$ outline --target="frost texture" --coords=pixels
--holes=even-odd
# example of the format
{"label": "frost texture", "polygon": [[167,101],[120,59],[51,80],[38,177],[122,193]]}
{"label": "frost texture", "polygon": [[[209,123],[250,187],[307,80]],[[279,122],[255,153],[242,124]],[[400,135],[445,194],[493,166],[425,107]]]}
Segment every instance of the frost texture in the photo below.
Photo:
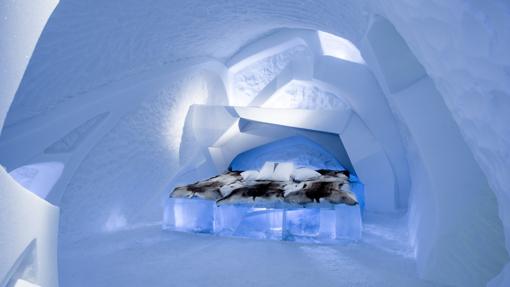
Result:
{"label": "frost texture", "polygon": [[[207,93],[196,92],[196,86],[201,87],[198,77],[188,76],[177,79],[168,80],[167,86],[151,93],[135,111],[127,115],[102,139],[98,143],[83,161],[65,192],[61,204],[62,219],[61,224],[61,232],[66,235],[75,235],[106,230],[113,230],[126,226],[158,221],[162,213],[162,201],[166,194],[165,185],[178,167],[178,154],[184,119],[190,104],[206,103]],[[195,93],[190,97],[190,86]]]}
{"label": "frost texture", "polygon": [[233,105],[245,105],[250,103],[265,86],[269,83],[291,62],[294,57],[303,57],[306,52],[306,47],[299,46],[287,50],[281,53],[264,59],[242,70],[234,76],[233,85],[233,93],[236,101]]}
{"label": "frost texture", "polygon": [[272,97],[264,105],[264,107],[273,108],[305,109],[334,110],[336,109],[345,110],[349,105],[338,96],[331,92],[325,90],[313,85],[305,84],[298,82],[292,82],[286,86]]}
{"label": "frost texture", "polygon": [[88,1],[70,0],[61,2],[51,17],[34,52],[7,119],[9,124],[47,112],[75,98],[86,97],[88,92],[105,85],[158,67],[175,65],[186,60],[203,60],[209,58],[225,59],[231,56],[246,43],[277,28],[298,26],[302,28],[337,30],[339,34],[356,42],[361,37],[368,19],[363,13],[359,3],[339,1],[302,1],[297,7],[295,1],[274,1],[270,0],[233,2],[224,0],[205,3],[199,0],[194,0],[177,3],[171,1],[157,0],[148,5],[143,5],[137,0],[115,2],[96,0]]}

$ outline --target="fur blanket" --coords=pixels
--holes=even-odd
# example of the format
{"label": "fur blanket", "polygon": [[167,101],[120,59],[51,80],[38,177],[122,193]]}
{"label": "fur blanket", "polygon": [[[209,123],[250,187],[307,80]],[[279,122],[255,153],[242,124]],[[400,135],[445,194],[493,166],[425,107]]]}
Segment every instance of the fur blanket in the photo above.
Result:
{"label": "fur blanket", "polygon": [[354,205],[358,204],[355,194],[351,192],[348,176],[348,173],[344,172],[328,170],[318,170],[321,176],[312,180],[302,181],[278,181],[262,180],[244,181],[239,172],[233,171],[191,184],[175,188],[169,197],[178,198],[198,198],[216,201],[218,205],[225,204],[249,203],[264,202],[271,203],[282,202],[301,205],[312,203],[328,202],[332,204],[341,204]]}

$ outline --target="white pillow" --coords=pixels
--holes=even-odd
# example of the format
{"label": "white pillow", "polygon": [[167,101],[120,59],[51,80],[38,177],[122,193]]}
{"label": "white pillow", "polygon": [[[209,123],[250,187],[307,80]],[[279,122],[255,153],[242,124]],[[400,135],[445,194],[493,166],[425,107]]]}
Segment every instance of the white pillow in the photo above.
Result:
{"label": "white pillow", "polygon": [[305,181],[315,179],[320,177],[322,175],[321,174],[314,170],[309,168],[300,168],[294,170],[292,176],[295,181]]}
{"label": "white pillow", "polygon": [[258,178],[259,174],[260,173],[256,170],[249,170],[245,171],[240,174],[243,180],[248,181],[256,180]]}
{"label": "white pillow", "polygon": [[258,177],[255,179],[260,180],[272,180],[273,172],[274,172],[275,164],[274,162],[265,162],[259,173]]}
{"label": "white pillow", "polygon": [[274,172],[272,178],[275,181],[290,181],[290,178],[292,173],[294,169],[294,164],[291,162],[287,162],[283,163],[279,163],[277,164]]}

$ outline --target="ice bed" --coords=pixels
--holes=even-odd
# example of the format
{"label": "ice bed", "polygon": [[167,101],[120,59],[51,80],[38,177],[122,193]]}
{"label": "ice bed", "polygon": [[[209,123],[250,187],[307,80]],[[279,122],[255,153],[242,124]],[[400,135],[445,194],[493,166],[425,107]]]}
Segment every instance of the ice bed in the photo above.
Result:
{"label": "ice bed", "polygon": [[362,215],[364,204],[363,185],[356,177],[345,170],[340,171],[327,169],[315,170],[308,168],[296,168],[290,163],[280,163],[266,162],[260,170],[232,171],[192,184],[176,187],[170,194],[165,207],[163,228],[167,230],[214,234],[224,236],[309,242],[320,242],[355,241],[361,239],[362,223]]}

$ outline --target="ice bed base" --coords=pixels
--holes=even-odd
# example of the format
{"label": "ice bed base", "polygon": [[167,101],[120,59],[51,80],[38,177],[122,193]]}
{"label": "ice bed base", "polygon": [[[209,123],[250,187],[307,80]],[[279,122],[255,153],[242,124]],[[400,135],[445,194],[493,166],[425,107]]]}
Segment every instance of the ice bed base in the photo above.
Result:
{"label": "ice bed base", "polygon": [[169,198],[166,203],[164,217],[163,229],[167,230],[202,233],[207,233],[225,236],[277,240],[321,243],[334,242],[339,240],[356,241],[361,239],[362,225],[360,206],[348,206],[343,204],[335,205],[310,205],[306,207],[284,206],[272,206],[256,204],[251,205],[245,204],[223,205],[217,207],[214,201],[198,199],[176,198]]}

